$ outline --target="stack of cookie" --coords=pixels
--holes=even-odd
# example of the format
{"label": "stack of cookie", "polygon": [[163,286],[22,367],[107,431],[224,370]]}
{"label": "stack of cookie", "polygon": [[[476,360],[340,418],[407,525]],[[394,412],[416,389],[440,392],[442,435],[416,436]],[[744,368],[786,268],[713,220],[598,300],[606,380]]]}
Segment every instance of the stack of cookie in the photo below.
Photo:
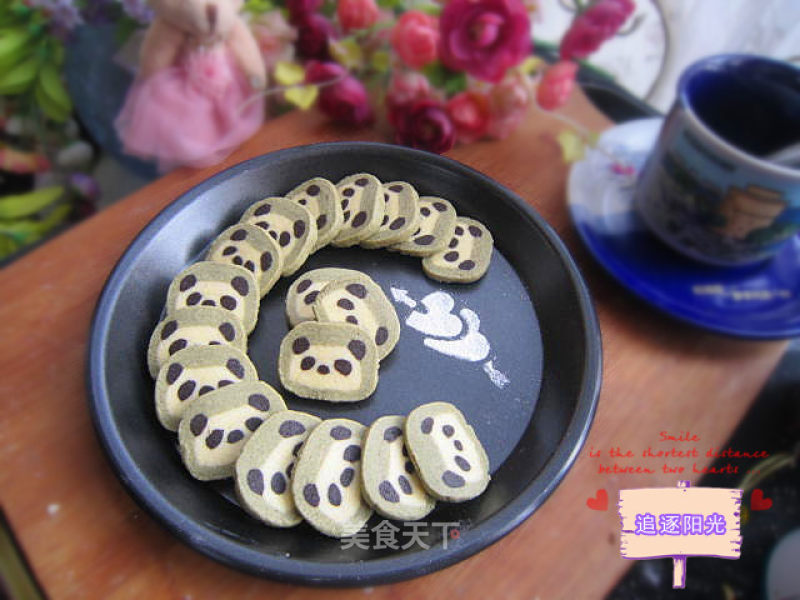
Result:
{"label": "stack of cookie", "polygon": [[[337,536],[353,534],[369,517],[373,508],[385,516],[410,519],[423,517],[433,506],[433,498],[461,501],[479,494],[488,482],[488,462],[479,441],[456,408],[440,409],[425,419],[448,419],[441,432],[428,427],[425,420],[404,444],[404,417],[382,417],[369,429],[354,421],[335,419],[323,422],[313,416],[288,410],[281,394],[260,379],[247,354],[247,335],[255,328],[261,298],[268,294],[280,277],[295,274],[311,253],[327,245],[383,248],[422,257],[425,274],[442,281],[472,282],[484,275],[494,247],[489,231],[476,221],[457,216],[449,202],[440,198],[422,197],[406,182],[382,183],[370,174],[358,173],[335,184],[321,177],[305,182],[283,197],[270,197],[249,206],[238,223],[224,230],[211,244],[203,260],[182,271],[169,286],[163,318],[152,333],[148,349],[148,368],[155,381],[155,411],[162,426],[177,433],[182,457],[190,473],[202,481],[236,476],[242,503],[264,522],[283,527],[296,524],[303,517],[325,534]],[[377,387],[379,363],[399,341],[400,325],[393,307],[381,289],[368,275],[347,269],[329,268],[307,272],[290,286],[286,312],[292,328],[281,344],[278,371],[283,386],[299,396],[334,402],[351,402],[367,398]],[[445,448],[456,431],[461,432],[453,448]]]}

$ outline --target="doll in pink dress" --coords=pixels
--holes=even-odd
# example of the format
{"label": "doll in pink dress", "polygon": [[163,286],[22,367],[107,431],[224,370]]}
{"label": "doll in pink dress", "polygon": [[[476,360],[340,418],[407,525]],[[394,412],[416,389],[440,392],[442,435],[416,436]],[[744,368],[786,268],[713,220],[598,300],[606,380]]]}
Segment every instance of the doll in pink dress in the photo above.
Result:
{"label": "doll in pink dress", "polygon": [[161,171],[182,165],[201,167],[218,163],[257,130],[264,120],[264,104],[258,92],[265,87],[266,71],[259,49],[247,25],[239,15],[242,0],[151,0],[156,16],[145,36],[139,72],[115,124],[126,152],[148,159],[156,159]]}

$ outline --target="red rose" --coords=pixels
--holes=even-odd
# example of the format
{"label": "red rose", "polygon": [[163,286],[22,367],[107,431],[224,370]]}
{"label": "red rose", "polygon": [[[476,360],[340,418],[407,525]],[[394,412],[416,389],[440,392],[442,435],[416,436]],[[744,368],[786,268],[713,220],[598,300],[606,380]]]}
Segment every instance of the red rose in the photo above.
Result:
{"label": "red rose", "polygon": [[338,0],[337,5],[337,14],[340,24],[345,32],[353,30],[364,29],[376,23],[379,17],[379,9],[373,0]]}
{"label": "red rose", "polygon": [[320,85],[318,104],[319,109],[326,115],[338,122],[359,127],[370,124],[374,118],[366,90],[361,82],[352,76],[339,64],[330,62],[324,63],[316,61],[310,61],[306,67],[306,82],[323,84],[333,82],[327,85]]}
{"label": "red rose", "polygon": [[296,43],[296,48],[299,55],[304,58],[324,59],[328,57],[328,40],[333,37],[334,32],[332,24],[323,16],[319,14],[309,14],[297,25],[298,31],[298,35]]}
{"label": "red rose", "polygon": [[562,60],[579,59],[585,58],[596,50],[607,40],[614,36],[635,9],[634,0],[599,0],[576,18],[562,39],[560,46],[560,56]]}
{"label": "red rose", "polygon": [[536,100],[540,107],[546,110],[554,110],[567,102],[574,86],[575,79],[578,68],[576,63],[569,61],[561,61],[547,68],[537,88]]}
{"label": "red rose", "polygon": [[316,12],[322,5],[322,0],[287,0],[286,4],[289,14],[289,20],[291,23],[296,25],[301,23],[312,14]]}
{"label": "red rose", "polygon": [[453,70],[464,71],[477,78],[498,83],[509,68],[518,64],[529,54],[531,46],[529,17],[522,0],[450,0],[444,9],[440,18],[440,40],[439,53],[444,64]]}
{"label": "red rose", "polygon": [[455,128],[443,107],[435,101],[423,100],[412,104],[390,107],[389,114],[389,120],[396,128],[396,143],[437,153],[443,153],[451,149],[455,142]]}
{"label": "red rose", "polygon": [[391,42],[394,49],[403,61],[408,65],[414,68],[420,68],[437,59],[437,48],[439,41],[439,33],[436,19],[420,11],[412,10],[403,14],[392,29]]}
{"label": "red rose", "polygon": [[488,98],[483,94],[467,91],[456,95],[447,102],[446,109],[456,129],[458,140],[463,143],[471,143],[483,137],[487,132],[490,120],[490,115]]}

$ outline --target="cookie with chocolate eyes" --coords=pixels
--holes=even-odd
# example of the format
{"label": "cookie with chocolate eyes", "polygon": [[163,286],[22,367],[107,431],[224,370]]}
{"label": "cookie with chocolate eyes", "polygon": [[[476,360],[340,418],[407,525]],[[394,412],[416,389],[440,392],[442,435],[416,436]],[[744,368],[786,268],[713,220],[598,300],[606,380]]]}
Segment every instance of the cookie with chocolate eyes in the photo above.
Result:
{"label": "cookie with chocolate eyes", "polygon": [[147,357],[150,374],[155,380],[161,368],[171,356],[188,347],[199,346],[230,345],[246,353],[247,337],[240,320],[226,310],[216,307],[193,307],[174,311],[167,315],[156,327],[149,341]]}
{"label": "cookie with chocolate eyes", "polygon": [[334,537],[342,537],[355,534],[370,518],[372,510],[362,497],[361,488],[361,471],[362,441],[366,428],[360,423],[347,419],[338,418],[324,421],[312,431],[305,443],[293,475],[292,490],[296,507],[302,516],[315,528],[323,534]]}
{"label": "cookie with chocolate eyes", "polygon": [[332,281],[348,279],[355,279],[369,282],[373,282],[370,277],[359,271],[340,268],[321,268],[306,272],[297,278],[289,288],[286,299],[286,313],[290,326],[293,327],[302,322],[316,319],[313,307],[314,303],[322,289]]}
{"label": "cookie with chocolate eyes", "polygon": [[323,323],[308,321],[298,325],[287,334],[282,341],[279,349],[278,370],[281,382],[286,389],[301,397],[334,402],[353,402],[365,399],[374,392],[378,381],[378,351],[372,338],[357,326],[345,323]]}
{"label": "cookie with chocolate eyes", "polygon": [[437,197],[426,196],[420,198],[418,203],[419,207],[420,218],[418,230],[406,241],[390,246],[389,249],[405,254],[416,256],[428,256],[435,253],[444,248],[452,236],[457,216],[454,208],[448,201]]}
{"label": "cookie with chocolate eyes", "polygon": [[243,223],[239,223],[224,230],[212,243],[207,253],[205,260],[226,264],[231,264],[242,267],[251,272],[259,283],[259,294],[262,298],[268,293],[280,277],[283,270],[283,266],[280,248],[277,242],[270,237],[264,230],[254,225]]}
{"label": "cookie with chocolate eyes", "polygon": [[212,346],[192,346],[179,351],[172,355],[161,368],[156,379],[155,396],[156,413],[161,424],[167,429],[175,431],[187,407],[193,400],[217,389],[243,381],[254,381],[258,379],[256,368],[242,351],[227,345],[216,345]]}
{"label": "cookie with chocolate eyes", "polygon": [[262,229],[279,245],[282,265],[281,275],[285,276],[293,274],[302,266],[313,249],[317,240],[317,229],[314,218],[309,210],[297,203],[289,199],[281,197],[270,197],[250,205],[241,218],[240,222],[254,225]]}
{"label": "cookie with chocolate eyes", "polygon": [[384,214],[384,201],[382,193],[381,183],[375,176],[365,173],[359,173],[344,178],[336,184],[343,215],[343,224],[335,238],[330,242],[335,247],[346,247],[355,245],[367,239],[377,232],[380,227]]}
{"label": "cookie with chocolate eyes", "polygon": [[295,505],[291,488],[293,471],[301,449],[313,429],[323,421],[318,417],[302,412],[287,410],[267,418],[244,446],[235,466],[236,492],[242,506],[252,515],[270,525],[278,527],[290,527],[300,523],[302,518]]}
{"label": "cookie with chocolate eyes", "polygon": [[422,263],[423,269],[427,276],[438,281],[453,283],[470,283],[478,280],[485,274],[489,267],[493,251],[493,238],[488,229],[481,223],[475,220],[464,217],[457,217],[453,235],[445,248],[434,254],[423,259]]}
{"label": "cookie with chocolate eyes", "polygon": [[245,443],[269,416],[287,409],[281,395],[267,384],[260,381],[238,383],[221,388],[193,401],[187,408],[178,428],[178,441],[183,462],[193,477],[205,481],[231,477],[234,473],[235,464],[241,453]]}
{"label": "cookie with chocolate eyes", "polygon": [[379,230],[369,238],[360,243],[365,248],[372,249],[386,247],[408,240],[419,227],[420,215],[418,203],[419,197],[413,186],[406,182],[398,181],[382,184],[382,191],[385,208],[384,215]]}
{"label": "cookie with chocolate eyes", "polygon": [[248,333],[255,327],[259,308],[259,300],[258,285],[252,273],[242,267],[208,261],[201,261],[187,267],[172,282],[168,290],[166,308],[168,313],[178,309],[199,306],[218,307],[228,311],[239,319]]}
{"label": "cookie with chocolate eyes", "polygon": [[400,334],[400,324],[394,307],[377,283],[360,279],[346,279],[329,282],[319,295],[313,305],[314,312],[319,322],[333,322],[348,323],[360,327],[375,343],[380,361],[387,356],[396,345]]}
{"label": "cookie with chocolate eyes", "polygon": [[343,211],[340,204],[341,200],[335,185],[325,178],[317,177],[304,182],[286,194],[287,198],[308,209],[315,221],[317,229],[317,240],[312,251],[313,252],[329,244],[338,233],[343,223]]}
{"label": "cookie with chocolate eyes", "polygon": [[428,492],[436,498],[453,502],[461,502],[474,498],[484,491],[490,480],[488,457],[478,437],[461,412],[452,403],[434,402],[417,407],[408,415],[404,430],[406,445],[421,480]]}
{"label": "cookie with chocolate eyes", "polygon": [[401,416],[383,416],[373,422],[366,435],[363,449],[362,470],[362,490],[367,501],[378,513],[387,518],[402,520],[416,520],[424,518],[435,507],[435,501],[426,491],[407,452],[404,442],[404,428],[406,419]]}

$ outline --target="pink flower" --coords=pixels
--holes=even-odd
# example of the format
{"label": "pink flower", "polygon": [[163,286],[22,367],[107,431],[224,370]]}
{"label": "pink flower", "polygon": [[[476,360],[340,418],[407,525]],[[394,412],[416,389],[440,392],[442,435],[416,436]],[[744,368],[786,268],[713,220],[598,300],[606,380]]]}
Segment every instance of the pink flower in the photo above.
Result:
{"label": "pink flower", "polygon": [[286,4],[289,14],[289,19],[291,23],[296,25],[301,23],[305,20],[312,14],[319,10],[322,4],[322,0],[287,0]]}
{"label": "pink flower", "polygon": [[319,14],[308,14],[304,20],[297,25],[298,29],[298,37],[296,43],[296,48],[299,55],[304,58],[323,59],[327,58],[329,54],[328,49],[328,40],[333,37],[334,33],[332,24],[323,16]]}
{"label": "pink flower", "polygon": [[306,81],[310,83],[317,83],[322,84],[333,81],[334,83],[320,86],[318,106],[323,113],[338,122],[359,127],[369,125],[373,120],[373,114],[366,90],[361,82],[351,75],[338,63],[310,61],[306,66]]}
{"label": "pink flower", "polygon": [[276,10],[259,15],[251,24],[251,29],[264,59],[266,69],[271,70],[278,61],[292,61],[294,57],[294,43],[297,38],[297,33],[285,19],[280,11]]}
{"label": "pink flower", "polygon": [[442,62],[452,70],[465,71],[476,78],[498,83],[505,74],[507,69],[519,63],[529,54],[531,47],[529,16],[521,0],[450,0],[444,9],[440,18],[440,30],[441,34],[439,52]]}
{"label": "pink flower", "polygon": [[336,9],[339,22],[344,31],[348,32],[353,30],[364,29],[376,23],[380,17],[380,12],[374,0],[338,0]]}
{"label": "pink flower", "polygon": [[487,133],[490,121],[489,103],[486,95],[476,92],[466,91],[456,95],[447,102],[446,107],[448,113],[455,126],[459,143],[471,143],[481,138]]}
{"label": "pink flower", "polygon": [[394,49],[403,61],[409,66],[415,68],[420,68],[437,59],[437,48],[439,41],[439,33],[436,19],[420,11],[412,10],[403,14],[392,29],[391,42]]}
{"label": "pink flower", "polygon": [[521,74],[516,74],[493,87],[489,94],[489,108],[491,116],[487,133],[491,137],[502,139],[506,138],[519,124],[525,117],[532,98],[531,84],[528,78]]}
{"label": "pink flower", "polygon": [[427,78],[419,72],[413,71],[394,71],[389,86],[387,97],[389,104],[398,106],[412,103],[419,100],[431,98],[431,87]]}
{"label": "pink flower", "polygon": [[634,0],[598,0],[576,18],[562,39],[560,47],[560,56],[562,60],[577,59],[585,58],[600,47],[607,40],[614,36],[635,9]]}
{"label": "pink flower", "polygon": [[443,107],[434,100],[422,100],[415,103],[389,108],[389,120],[396,128],[396,143],[437,153],[443,153],[451,149],[455,142],[455,128]]}
{"label": "pink flower", "polygon": [[574,87],[575,79],[578,67],[576,63],[569,61],[561,61],[547,68],[537,89],[536,100],[540,107],[546,110],[554,110],[566,103]]}

